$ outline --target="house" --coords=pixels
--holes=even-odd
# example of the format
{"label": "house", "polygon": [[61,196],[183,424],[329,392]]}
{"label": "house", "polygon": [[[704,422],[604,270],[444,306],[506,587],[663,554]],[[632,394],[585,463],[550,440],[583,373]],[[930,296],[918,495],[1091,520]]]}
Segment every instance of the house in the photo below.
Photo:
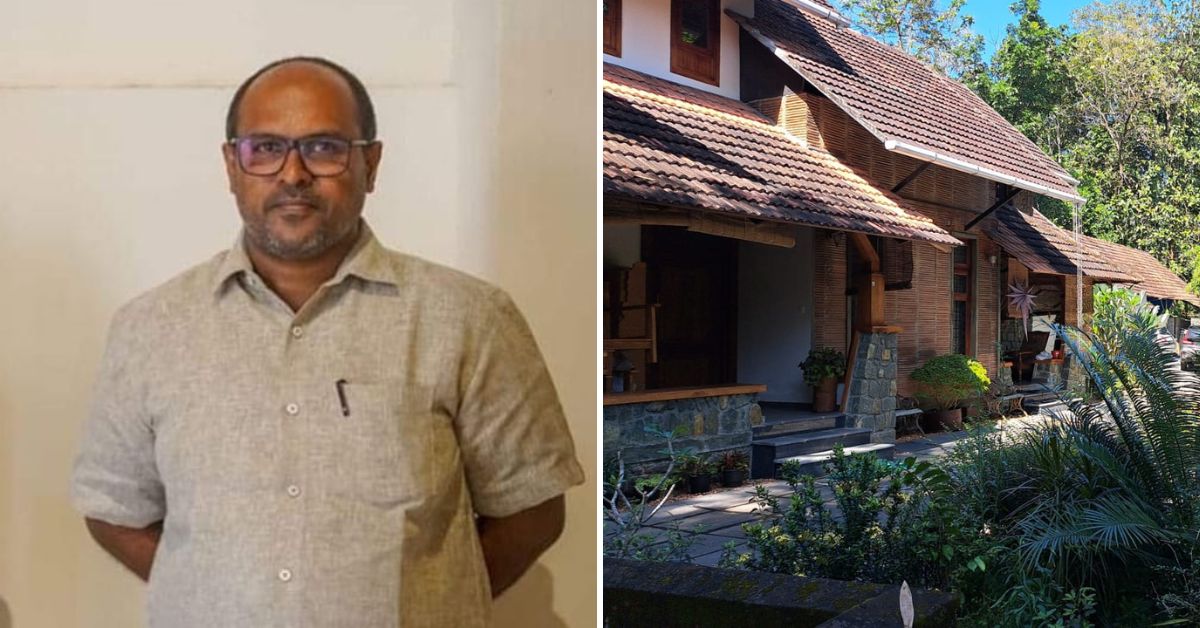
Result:
{"label": "house", "polygon": [[[647,425],[684,432],[677,445],[712,452],[754,447],[755,465],[770,471],[779,460],[826,449],[836,442],[890,456],[898,401],[916,392],[910,374],[930,357],[951,352],[972,355],[994,376],[1011,368],[1019,381],[1026,374],[1009,363],[1025,322],[1007,303],[1008,285],[1037,286],[1036,316],[1043,321],[1086,324],[1093,284],[1142,281],[1110,256],[1054,225],[1033,208],[1038,195],[1081,204],[1074,179],[973,93],[900,51],[852,30],[831,5],[818,0],[605,0],[604,10],[603,139],[605,450],[635,462],[662,459],[660,438],[645,431]],[[846,351],[850,364],[835,413],[807,413],[813,398],[796,365],[815,347]],[[1030,360],[1070,370],[1063,360],[1041,360],[1036,350]]]}

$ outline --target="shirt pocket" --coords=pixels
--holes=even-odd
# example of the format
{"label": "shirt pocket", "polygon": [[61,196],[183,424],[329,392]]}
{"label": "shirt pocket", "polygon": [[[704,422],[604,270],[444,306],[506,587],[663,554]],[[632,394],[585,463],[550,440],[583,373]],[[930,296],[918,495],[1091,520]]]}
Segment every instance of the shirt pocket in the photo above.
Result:
{"label": "shirt pocket", "polygon": [[419,499],[422,493],[421,471],[429,446],[430,432],[428,428],[430,395],[422,389],[389,382],[373,383],[345,382],[341,387],[335,405],[335,445],[340,462],[335,490],[367,503],[382,507],[393,507]]}

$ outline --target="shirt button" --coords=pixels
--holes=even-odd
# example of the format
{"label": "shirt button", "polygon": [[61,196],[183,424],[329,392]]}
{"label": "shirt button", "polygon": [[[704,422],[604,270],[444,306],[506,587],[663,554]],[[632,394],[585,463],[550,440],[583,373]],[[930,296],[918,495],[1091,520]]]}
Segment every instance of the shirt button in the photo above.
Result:
{"label": "shirt button", "polygon": [[300,495],[301,491],[299,487],[295,485],[289,485],[286,490],[288,495],[292,497],[297,497]]}
{"label": "shirt button", "polygon": [[291,329],[291,335],[295,338],[300,339],[303,335],[303,328],[300,326],[293,326]]}
{"label": "shirt button", "polygon": [[282,581],[287,582],[293,577],[290,571],[286,569],[281,569],[278,573],[278,578]]}
{"label": "shirt button", "polygon": [[285,408],[286,414],[294,416],[299,413],[299,408],[298,404],[294,403],[288,403]]}

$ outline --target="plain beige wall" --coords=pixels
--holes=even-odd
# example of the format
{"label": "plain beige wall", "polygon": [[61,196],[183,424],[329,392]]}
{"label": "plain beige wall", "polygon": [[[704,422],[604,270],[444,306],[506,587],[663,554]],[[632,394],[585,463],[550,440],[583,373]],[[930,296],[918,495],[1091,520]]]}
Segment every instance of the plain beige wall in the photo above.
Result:
{"label": "plain beige wall", "polygon": [[131,626],[143,623],[143,585],[94,545],[67,501],[68,477],[109,317],[121,303],[229,245],[239,223],[218,158],[224,110],[236,84],[265,61],[291,54],[323,54],[352,68],[365,80],[376,102],[385,151],[377,192],[368,199],[366,214],[385,244],[473,272],[506,288],[527,315],[557,382],[589,481],[569,494],[565,536],[497,606],[498,626],[590,626],[596,618],[595,381],[595,215],[596,130],[595,5],[587,0],[324,2],[214,0],[204,3],[66,1],[7,5],[0,30],[0,270],[0,627]]}

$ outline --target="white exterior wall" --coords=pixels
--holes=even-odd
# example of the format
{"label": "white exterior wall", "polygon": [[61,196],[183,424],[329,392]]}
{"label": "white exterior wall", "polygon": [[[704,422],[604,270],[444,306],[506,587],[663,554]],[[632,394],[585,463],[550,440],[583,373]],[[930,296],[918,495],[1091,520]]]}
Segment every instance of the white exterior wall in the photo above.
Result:
{"label": "white exterior wall", "polygon": [[813,229],[798,227],[796,247],[788,248],[743,242],[739,246],[738,273],[738,382],[766,384],[768,389],[758,397],[761,401],[811,402],[811,388],[803,382],[803,372],[797,367],[811,349],[813,329],[813,286],[814,276]]}
{"label": "white exterior wall", "polygon": [[739,26],[724,13],[725,8],[732,8],[742,14],[752,16],[753,0],[722,0],[719,87],[675,74],[670,71],[670,28],[671,0],[622,0],[622,22],[621,57],[603,54],[604,61],[639,71],[685,85],[737,99],[740,93]]}
{"label": "white exterior wall", "polygon": [[589,626],[595,624],[596,514],[595,205],[595,4],[582,0],[329,2],[293,1],[174,3],[140,0],[117,3],[65,0],[53,3],[9,2],[0,25],[0,132],[9,150],[0,151],[0,434],[0,628],[143,626],[144,585],[94,544],[68,500],[69,476],[109,320],[118,305],[231,244],[240,221],[219,159],[225,109],[237,83],[274,58],[301,53],[327,56],[360,74],[375,99],[384,151],[376,193],[368,198],[365,214],[385,244],[470,271],[506,288],[527,316],[556,381],[589,482],[568,494],[566,534],[527,576],[497,602],[497,626]]}
{"label": "white exterior wall", "polygon": [[614,266],[619,267],[629,267],[641,260],[641,225],[613,225],[605,224],[602,231],[603,235],[603,264],[605,268]]}

